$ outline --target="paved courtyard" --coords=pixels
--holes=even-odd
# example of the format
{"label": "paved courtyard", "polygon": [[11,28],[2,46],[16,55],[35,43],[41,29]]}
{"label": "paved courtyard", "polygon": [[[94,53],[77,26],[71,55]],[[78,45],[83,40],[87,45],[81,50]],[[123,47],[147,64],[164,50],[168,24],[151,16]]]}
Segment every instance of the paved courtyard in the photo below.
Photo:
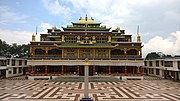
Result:
{"label": "paved courtyard", "polygon": [[[132,80],[116,82],[90,82],[89,85],[89,92],[90,92],[89,96],[95,100],[93,101],[147,101],[180,101],[180,83],[174,82],[169,80],[165,80],[157,78],[151,77],[145,77],[145,80]],[[83,95],[84,83],[82,82],[56,82],[41,80],[32,81],[30,80],[24,80],[20,79],[18,80],[2,79],[4,80],[0,80],[0,100],[5,101],[20,101],[24,100],[29,101],[35,100],[42,101],[50,101],[52,100],[57,101],[55,100],[62,101],[79,101],[79,99],[84,96]]]}

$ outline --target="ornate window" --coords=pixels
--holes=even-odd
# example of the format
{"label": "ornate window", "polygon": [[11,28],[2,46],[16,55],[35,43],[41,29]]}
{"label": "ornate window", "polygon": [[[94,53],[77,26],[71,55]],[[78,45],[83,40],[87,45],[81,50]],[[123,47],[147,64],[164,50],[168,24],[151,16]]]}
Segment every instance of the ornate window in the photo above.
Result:
{"label": "ornate window", "polygon": [[127,55],[138,55],[138,53],[136,49],[132,49],[127,51]]}
{"label": "ornate window", "polygon": [[118,38],[117,41],[120,42],[128,42],[128,39],[126,38]]}
{"label": "ornate window", "polygon": [[62,53],[62,51],[57,49],[50,49],[52,50],[48,50],[48,54],[51,55],[58,55]]}
{"label": "ornate window", "polygon": [[67,49],[65,53],[65,57],[68,58],[75,58],[76,56],[75,55],[75,51],[76,53],[75,49]]}
{"label": "ornate window", "polygon": [[92,58],[92,51],[89,49],[82,49],[80,53],[80,57],[83,58]]}
{"label": "ornate window", "polygon": [[111,55],[124,55],[124,51],[119,49],[115,49],[117,50],[111,50]]}
{"label": "ornate window", "polygon": [[109,50],[103,49],[99,49],[96,51],[97,55],[96,53],[96,58],[107,58],[108,56],[107,51]]}
{"label": "ornate window", "polygon": [[45,54],[45,50],[41,49],[35,49],[35,55],[44,55]]}
{"label": "ornate window", "polygon": [[99,43],[106,43],[108,40],[108,36],[97,36],[96,38],[96,42]]}
{"label": "ornate window", "polygon": [[76,43],[77,41],[77,36],[65,36],[65,41],[68,43]]}

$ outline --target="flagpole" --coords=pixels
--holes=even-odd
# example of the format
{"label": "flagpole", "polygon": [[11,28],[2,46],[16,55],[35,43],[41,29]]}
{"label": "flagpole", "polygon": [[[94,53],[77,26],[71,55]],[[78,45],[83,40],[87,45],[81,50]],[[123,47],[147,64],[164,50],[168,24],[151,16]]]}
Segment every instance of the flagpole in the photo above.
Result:
{"label": "flagpole", "polygon": [[37,34],[37,24],[36,26],[36,36]]}

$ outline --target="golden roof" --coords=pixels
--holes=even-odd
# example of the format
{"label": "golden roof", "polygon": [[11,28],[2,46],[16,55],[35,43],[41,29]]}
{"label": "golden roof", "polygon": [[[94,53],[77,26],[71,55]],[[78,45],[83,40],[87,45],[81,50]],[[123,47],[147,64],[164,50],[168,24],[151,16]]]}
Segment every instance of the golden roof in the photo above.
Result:
{"label": "golden roof", "polygon": [[87,17],[87,14],[86,17],[84,19],[81,17],[80,16],[79,22],[71,22],[74,24],[102,24],[100,23],[94,22],[94,19],[92,17],[90,18]]}

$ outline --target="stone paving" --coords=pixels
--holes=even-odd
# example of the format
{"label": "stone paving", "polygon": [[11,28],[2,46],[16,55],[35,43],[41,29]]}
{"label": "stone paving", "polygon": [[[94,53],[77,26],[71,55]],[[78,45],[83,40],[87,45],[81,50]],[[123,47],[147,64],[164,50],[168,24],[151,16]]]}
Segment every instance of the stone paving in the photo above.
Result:
{"label": "stone paving", "polygon": [[[170,80],[156,79],[155,81],[153,77],[145,77],[148,79],[142,80],[131,80],[120,82],[90,82],[89,85],[89,92],[90,92],[89,96],[95,100],[93,101],[147,101],[180,101],[180,83],[171,81]],[[62,101],[79,101],[79,99],[83,97],[84,82],[52,82],[44,80],[35,80],[37,81],[30,80],[12,79],[14,80],[2,79],[4,80],[0,80],[0,100],[5,101],[30,101],[34,100],[43,101],[50,101],[52,100],[57,101],[55,100]]]}

